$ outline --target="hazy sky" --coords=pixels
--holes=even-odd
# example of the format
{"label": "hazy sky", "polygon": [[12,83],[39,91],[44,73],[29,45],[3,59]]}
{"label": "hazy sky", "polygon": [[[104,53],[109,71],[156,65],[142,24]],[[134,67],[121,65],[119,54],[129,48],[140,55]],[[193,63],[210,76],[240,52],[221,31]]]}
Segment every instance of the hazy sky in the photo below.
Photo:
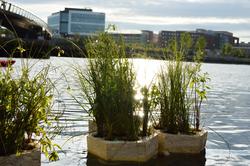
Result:
{"label": "hazy sky", "polygon": [[134,31],[144,29],[152,30],[158,33],[161,30],[194,30],[197,28],[201,28],[215,30],[226,30],[234,33],[234,35],[240,37],[241,41],[250,42],[250,0],[10,0],[10,2],[30,11],[40,17],[45,21],[47,21],[47,16],[54,12],[62,10],[66,7],[87,8],[92,8],[94,11],[106,13],[106,23],[112,23],[117,25],[119,31]]}

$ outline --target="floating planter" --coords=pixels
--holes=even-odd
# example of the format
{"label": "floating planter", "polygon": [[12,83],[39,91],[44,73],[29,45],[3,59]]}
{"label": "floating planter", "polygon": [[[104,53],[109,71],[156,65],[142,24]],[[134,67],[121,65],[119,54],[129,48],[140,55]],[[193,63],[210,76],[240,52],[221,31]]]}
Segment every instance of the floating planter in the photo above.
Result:
{"label": "floating planter", "polygon": [[93,120],[89,120],[88,122],[89,126],[89,133],[93,133],[87,136],[87,142],[88,152],[104,160],[111,161],[129,161],[140,162],[144,162],[150,159],[158,154],[158,142],[157,133],[154,134],[137,141],[111,141],[105,140],[102,138],[95,137],[94,135],[97,129],[96,124]]}
{"label": "floating planter", "polygon": [[158,95],[159,101],[157,107],[159,110],[159,120],[156,126],[160,131],[158,136],[159,142],[159,153],[162,153],[166,155],[170,153],[200,153],[205,148],[207,137],[207,132],[200,127],[201,109],[202,102],[206,99],[207,89],[210,89],[206,84],[209,79],[206,73],[201,73],[201,61],[205,45],[202,38],[198,38],[196,45],[196,54],[194,58],[195,62],[193,63],[185,63],[181,60],[187,56],[187,51],[193,44],[188,45],[187,41],[191,40],[191,36],[188,34],[181,34],[181,41],[178,46],[176,41],[170,43],[172,47],[170,51],[173,55],[173,61],[168,61],[162,69],[158,76]]}
{"label": "floating planter", "polygon": [[157,155],[158,151],[158,142],[157,135],[155,134],[137,141],[108,141],[101,138],[95,137],[92,134],[87,136],[87,142],[88,152],[102,159],[109,161],[129,161],[140,162],[144,162],[150,159],[156,155]]}
{"label": "floating planter", "polygon": [[6,156],[0,156],[0,165],[7,166],[16,166],[17,164],[21,166],[27,166],[25,165],[36,166],[40,166],[41,164],[41,150],[39,145],[34,148],[35,149],[29,150],[24,150],[20,156],[18,156],[15,154],[10,155]]}
{"label": "floating planter", "polygon": [[[144,115],[148,115],[142,118],[138,116],[137,112],[144,106],[138,106],[140,102],[135,99],[136,90],[133,88],[135,87],[136,75],[132,65],[126,57],[124,43],[115,42],[112,37],[105,33],[99,35],[97,41],[96,39],[87,44],[86,46],[89,58],[87,68],[77,68],[76,73],[78,77],[78,81],[83,100],[77,102],[82,102],[83,110],[86,110],[89,115],[93,117],[94,121],[89,121],[89,130],[90,134],[87,137],[87,142],[88,152],[102,159],[109,161],[137,161],[139,162],[148,160],[158,153],[158,142],[157,135],[151,135],[152,131],[148,127],[148,121],[149,110],[144,110]],[[147,105],[145,100],[143,105]]]}
{"label": "floating planter", "polygon": [[167,155],[170,153],[174,153],[193,154],[197,154],[204,150],[206,144],[207,136],[207,131],[203,130],[199,131],[201,132],[198,132],[194,135],[176,134],[172,134],[160,132],[158,133],[159,149],[159,153],[162,154]]}

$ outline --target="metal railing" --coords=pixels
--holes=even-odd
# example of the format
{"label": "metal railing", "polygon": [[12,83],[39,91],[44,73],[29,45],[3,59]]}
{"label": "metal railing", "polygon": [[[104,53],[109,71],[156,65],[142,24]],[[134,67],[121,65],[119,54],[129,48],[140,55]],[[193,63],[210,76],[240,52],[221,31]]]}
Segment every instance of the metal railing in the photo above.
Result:
{"label": "metal railing", "polygon": [[17,6],[2,0],[0,0],[0,5],[1,3],[0,10],[2,10],[16,14],[17,14],[26,18],[30,20],[35,22],[36,24],[40,26],[47,31],[50,35],[52,34],[50,29],[48,25],[48,24],[38,17],[30,12],[27,11]]}

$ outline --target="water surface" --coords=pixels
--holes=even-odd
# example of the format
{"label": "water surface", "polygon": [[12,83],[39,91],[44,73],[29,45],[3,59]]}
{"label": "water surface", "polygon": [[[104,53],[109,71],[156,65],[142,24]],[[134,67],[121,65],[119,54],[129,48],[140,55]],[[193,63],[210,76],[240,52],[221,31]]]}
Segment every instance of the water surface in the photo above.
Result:
{"label": "water surface", "polygon": [[[202,125],[209,131],[206,152],[196,156],[178,155],[169,158],[161,158],[155,159],[143,165],[208,165],[250,165],[250,66],[244,65],[207,64],[204,64],[202,70],[209,73],[211,79],[210,84],[211,89],[208,94],[208,100],[204,105],[202,109]],[[86,137],[88,125],[87,121],[89,117],[74,100],[68,92],[78,95],[79,93],[77,85],[74,79],[74,73],[71,68],[79,63],[82,67],[86,66],[86,60],[77,58],[62,58],[54,57],[49,60],[30,60],[31,63],[37,62],[35,67],[38,71],[45,63],[51,63],[55,68],[50,74],[53,79],[57,81],[57,87],[60,91],[55,100],[59,103],[59,107],[55,106],[54,111],[57,112],[57,109],[64,110],[64,115],[60,119],[60,125],[65,128],[60,135],[55,138],[55,142],[63,145],[61,152],[59,150],[60,160],[56,162],[50,162],[42,155],[42,166],[57,166],[66,165],[70,166],[81,165],[87,165],[91,166],[98,165],[106,165],[108,164],[90,156],[87,158],[87,152]],[[149,85],[152,80],[156,78],[155,75],[164,61],[150,60],[145,60],[135,59],[133,62],[138,75],[138,85]],[[20,64],[20,59],[17,59],[15,66],[17,69]],[[132,165],[142,165],[142,163],[136,163]],[[71,86],[71,90],[67,89]]]}

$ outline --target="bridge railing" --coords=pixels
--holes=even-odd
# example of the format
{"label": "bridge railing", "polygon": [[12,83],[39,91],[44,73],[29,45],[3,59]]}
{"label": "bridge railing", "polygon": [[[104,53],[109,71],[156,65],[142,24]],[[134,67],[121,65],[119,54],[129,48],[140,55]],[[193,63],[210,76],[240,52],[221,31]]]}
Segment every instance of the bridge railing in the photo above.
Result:
{"label": "bridge railing", "polygon": [[2,0],[0,0],[0,5],[1,3],[0,9],[10,12],[17,14],[26,18],[30,20],[35,22],[37,24],[42,27],[49,33],[51,33],[50,29],[47,24],[48,23],[46,23],[41,19],[35,15],[30,12],[27,11],[17,6]]}

